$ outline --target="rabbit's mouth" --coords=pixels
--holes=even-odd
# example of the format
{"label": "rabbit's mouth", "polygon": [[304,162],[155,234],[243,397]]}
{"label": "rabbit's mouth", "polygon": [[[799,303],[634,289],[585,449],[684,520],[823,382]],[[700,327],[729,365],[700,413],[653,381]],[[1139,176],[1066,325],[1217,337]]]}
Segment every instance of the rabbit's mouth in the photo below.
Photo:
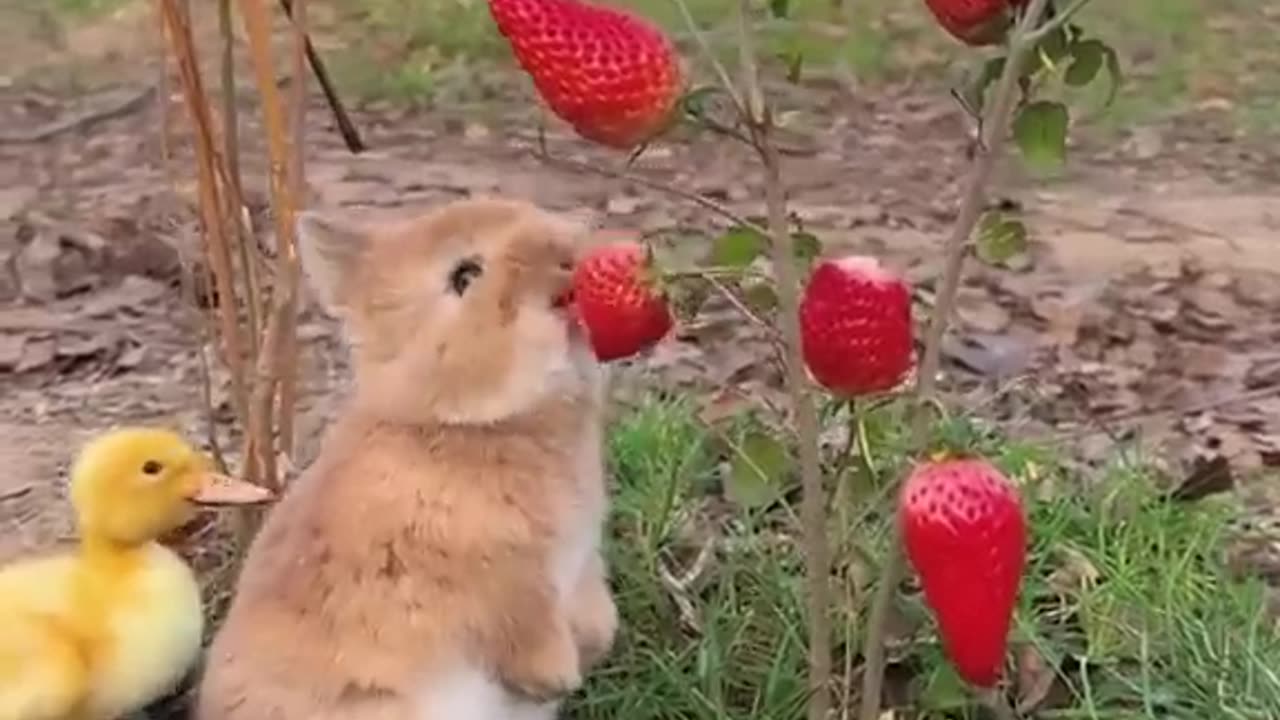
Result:
{"label": "rabbit's mouth", "polygon": [[569,310],[573,304],[574,300],[574,292],[572,287],[568,287],[563,290],[552,297],[551,302],[551,306],[557,310]]}

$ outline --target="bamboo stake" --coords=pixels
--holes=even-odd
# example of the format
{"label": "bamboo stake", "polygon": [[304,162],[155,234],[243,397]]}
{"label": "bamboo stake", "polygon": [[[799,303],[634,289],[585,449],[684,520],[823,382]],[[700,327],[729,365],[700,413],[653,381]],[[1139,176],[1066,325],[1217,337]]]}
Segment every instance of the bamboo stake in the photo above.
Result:
{"label": "bamboo stake", "polygon": [[[298,267],[294,229],[296,203],[288,183],[289,156],[284,112],[275,80],[271,46],[270,18],[263,0],[239,0],[239,6],[249,38],[250,54],[267,134],[270,171],[269,181],[277,241],[277,263],[270,312],[255,369],[256,382],[249,412],[249,462],[258,469],[270,489],[279,490],[273,434],[274,404],[281,385],[291,385],[296,368],[295,359],[288,354],[296,345],[285,336],[293,334]],[[292,405],[280,407],[281,416],[292,415]]]}

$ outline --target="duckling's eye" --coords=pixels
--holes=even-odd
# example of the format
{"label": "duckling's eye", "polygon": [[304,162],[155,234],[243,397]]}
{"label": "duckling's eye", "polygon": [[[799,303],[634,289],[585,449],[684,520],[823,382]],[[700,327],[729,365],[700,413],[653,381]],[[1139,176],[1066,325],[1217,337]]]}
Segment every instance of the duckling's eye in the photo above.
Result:
{"label": "duckling's eye", "polygon": [[157,475],[162,471],[163,466],[160,462],[153,460],[147,460],[142,467],[142,472],[147,475]]}
{"label": "duckling's eye", "polygon": [[455,295],[462,296],[473,280],[482,275],[483,269],[478,258],[470,257],[461,260],[451,269],[448,280],[449,288]]}

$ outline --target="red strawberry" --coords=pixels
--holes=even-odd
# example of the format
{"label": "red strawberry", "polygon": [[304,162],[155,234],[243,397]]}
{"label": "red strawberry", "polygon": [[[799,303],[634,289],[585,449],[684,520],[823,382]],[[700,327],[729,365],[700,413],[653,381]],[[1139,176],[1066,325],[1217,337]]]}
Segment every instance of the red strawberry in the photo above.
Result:
{"label": "red strawberry", "polygon": [[906,553],[921,579],[926,601],[936,615],[945,652],[960,675],[974,686],[991,687],[998,681],[1004,661],[1008,633],[1025,563],[1026,528],[1019,496],[1013,485],[992,465],[980,459],[956,459],[920,464],[906,481],[900,498],[899,521]]}
{"label": "red strawberry", "polygon": [[578,263],[573,276],[573,294],[578,316],[584,326],[597,358],[603,362],[634,355],[658,342],[672,327],[673,319],[665,298],[645,278],[648,261],[646,249],[641,244],[625,241],[616,241],[598,246]]}
{"label": "red strawberry", "polygon": [[840,259],[820,261],[810,277],[799,306],[802,346],[805,362],[816,381],[836,394],[854,396],[888,390],[899,384],[913,366],[913,339],[910,292],[905,282],[882,267],[874,257],[850,256]]}
{"label": "red strawberry", "polygon": [[610,147],[627,150],[648,140],[667,127],[682,89],[683,75],[678,56],[668,38],[654,26],[635,16],[619,10],[586,4],[577,0],[489,0],[490,11],[501,33],[507,38],[521,67],[531,76],[537,90],[553,112],[574,127],[585,138]]}
{"label": "red strawberry", "polygon": [[1002,42],[1013,20],[1013,9],[1024,5],[1027,0],[925,0],[926,4],[942,27],[954,37],[971,46],[983,46]]}

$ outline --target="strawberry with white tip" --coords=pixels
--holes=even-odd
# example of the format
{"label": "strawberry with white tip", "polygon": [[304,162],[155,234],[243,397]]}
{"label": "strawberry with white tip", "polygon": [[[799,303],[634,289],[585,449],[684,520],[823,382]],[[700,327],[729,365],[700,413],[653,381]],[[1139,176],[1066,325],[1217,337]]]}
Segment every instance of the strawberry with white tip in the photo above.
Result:
{"label": "strawberry with white tip", "polygon": [[855,397],[893,389],[903,381],[913,366],[913,334],[910,290],[902,279],[883,267],[876,258],[865,256],[848,256],[819,262],[807,282],[799,308],[803,356],[810,373],[817,382],[838,396]]}

